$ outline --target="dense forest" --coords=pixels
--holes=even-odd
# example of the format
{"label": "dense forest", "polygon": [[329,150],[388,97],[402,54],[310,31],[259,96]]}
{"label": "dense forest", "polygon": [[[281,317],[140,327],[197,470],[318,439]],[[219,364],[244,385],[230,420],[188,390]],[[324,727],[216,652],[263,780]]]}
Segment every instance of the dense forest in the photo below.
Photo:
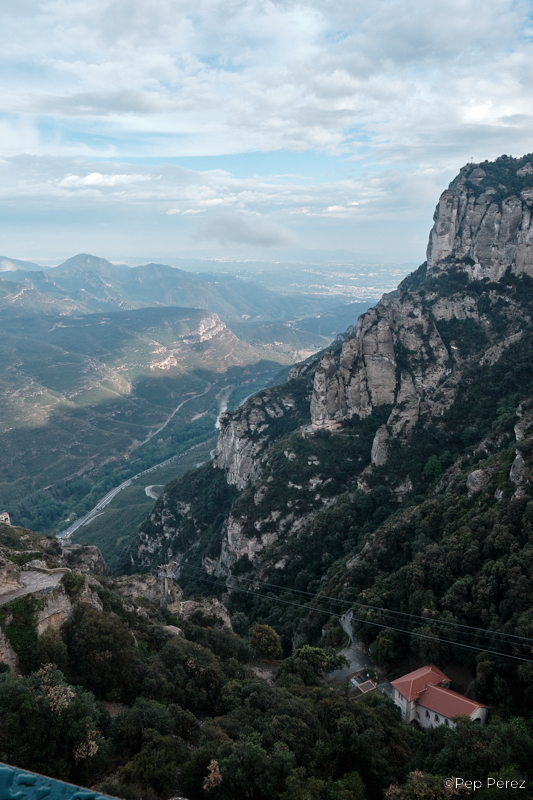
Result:
{"label": "dense forest", "polygon": [[[99,594],[105,609],[99,612],[81,601],[60,633],[49,629],[40,639],[37,646],[25,649],[21,629],[31,633],[31,600],[15,609],[19,638],[11,630],[24,674],[20,677],[6,670],[0,677],[0,760],[130,800],[167,798],[182,792],[189,800],[251,798],[258,800],[330,800],[393,797],[449,797],[441,778],[450,775],[517,777],[527,774],[533,759],[533,732],[524,718],[495,715],[483,731],[465,720],[454,730],[436,729],[426,733],[404,726],[393,702],[381,695],[357,696],[346,688],[337,691],[323,681],[321,672],[342,662],[336,651],[303,646],[281,662],[274,683],[257,677],[249,662],[273,647],[280,656],[279,638],[270,627],[255,625],[241,637],[222,626],[219,620],[201,612],[189,621],[178,620],[164,609],[139,598],[131,605],[116,592],[112,579],[100,579]],[[84,578],[68,580],[67,589],[75,600]],[[243,613],[234,616],[234,628],[243,629]],[[168,630],[167,625],[181,626],[183,638]]]}

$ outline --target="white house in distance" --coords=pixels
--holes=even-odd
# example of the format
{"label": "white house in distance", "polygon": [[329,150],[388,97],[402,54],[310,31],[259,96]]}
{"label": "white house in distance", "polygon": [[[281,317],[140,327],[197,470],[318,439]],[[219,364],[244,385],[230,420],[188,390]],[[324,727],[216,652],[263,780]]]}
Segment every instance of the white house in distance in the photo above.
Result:
{"label": "white house in distance", "polygon": [[456,727],[451,718],[459,716],[466,716],[483,726],[486,722],[488,711],[488,706],[471,700],[449,688],[450,680],[445,674],[433,665],[425,666],[391,682],[393,689],[393,699],[395,703],[401,710],[403,720],[408,723],[415,720],[424,728],[435,727],[445,725],[451,728]]}
{"label": "white house in distance", "polygon": [[0,523],[4,523],[5,524],[10,525],[10,517],[8,512],[5,511],[0,513]]}

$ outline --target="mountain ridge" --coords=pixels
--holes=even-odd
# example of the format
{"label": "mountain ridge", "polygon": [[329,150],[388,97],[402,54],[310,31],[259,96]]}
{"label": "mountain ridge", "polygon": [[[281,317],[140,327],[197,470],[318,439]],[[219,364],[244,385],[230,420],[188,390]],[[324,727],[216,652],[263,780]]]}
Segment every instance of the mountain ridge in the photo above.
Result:
{"label": "mountain ridge", "polygon": [[50,311],[51,305],[66,314],[106,312],[119,308],[127,310],[150,306],[168,306],[197,307],[217,313],[226,321],[236,321],[249,318],[287,320],[299,313],[303,316],[323,307],[318,300],[306,297],[286,297],[254,282],[220,274],[196,274],[163,264],[152,263],[136,267],[114,264],[104,259],[87,254],[78,254],[58,266],[44,271],[35,264],[32,270],[18,268],[16,260],[10,262],[15,268],[6,273],[0,272],[0,281],[7,279],[18,284],[15,291],[0,299],[0,314],[20,314]]}
{"label": "mountain ridge", "polygon": [[[387,295],[359,319],[356,332],[318,358],[292,369],[289,382],[258,394],[237,411],[222,415],[214,465],[167,485],[131,552],[132,564],[143,569],[171,557],[185,587],[208,589],[210,575],[226,581],[230,607],[275,626],[288,644],[295,635],[315,644],[322,637],[321,584],[328,586],[327,595],[363,605],[375,582],[374,605],[425,617],[435,643],[432,650],[421,646],[415,621],[404,619],[405,636],[387,632],[395,621],[375,615],[357,626],[363,640],[384,664],[404,658],[456,658],[476,674],[488,702],[497,706],[494,676],[529,693],[527,673],[507,669],[505,659],[488,655],[494,671],[491,678],[459,645],[462,639],[456,632],[457,647],[450,650],[432,619],[502,631],[529,625],[529,546],[524,539],[533,505],[529,411],[533,392],[533,270],[521,252],[528,252],[531,221],[529,192],[519,183],[521,196],[497,197],[503,173],[533,182],[533,157],[502,159],[482,172],[499,180],[494,193],[477,185],[479,165],[467,165],[438,203],[429,249],[430,260],[403,281],[394,296]],[[478,528],[493,542],[501,531],[502,540],[486,555],[512,571],[489,618],[484,614],[474,581],[486,582],[491,566],[479,555],[467,561]],[[396,575],[419,551],[428,566],[435,553],[447,563],[446,537],[454,535],[462,561],[456,563],[457,581],[446,563],[446,578],[440,582],[421,564],[421,591],[399,593]],[[239,593],[239,586],[254,586],[254,581],[282,586],[288,597],[301,588],[316,594],[312,609],[289,612],[275,601],[254,601]],[[449,605],[448,593],[456,597],[472,563],[471,604]],[[449,233],[449,191],[465,198],[451,241]],[[205,502],[211,490],[227,500],[224,514],[205,514]],[[519,207],[521,223],[513,228],[491,223],[510,208],[516,221]],[[403,548],[393,548],[387,561],[386,536],[402,537]],[[520,708],[519,690],[508,688],[515,709]],[[451,246],[445,251],[434,236],[448,236]],[[423,520],[434,514],[436,528],[432,531]],[[509,605],[514,592],[521,598],[513,611]],[[378,578],[383,568],[392,576],[390,582]],[[500,647],[511,656],[514,651],[508,643]],[[523,560],[515,562],[515,552],[523,552]],[[455,515],[467,527],[452,523]]]}

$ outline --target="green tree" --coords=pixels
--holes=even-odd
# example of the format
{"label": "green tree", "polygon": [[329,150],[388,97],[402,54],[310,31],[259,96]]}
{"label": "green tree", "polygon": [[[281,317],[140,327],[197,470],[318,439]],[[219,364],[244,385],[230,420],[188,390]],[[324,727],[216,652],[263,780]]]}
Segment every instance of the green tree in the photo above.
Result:
{"label": "green tree", "polygon": [[349,666],[349,661],[341,654],[336,652],[333,648],[329,647],[323,649],[318,647],[313,647],[309,645],[305,645],[296,650],[290,658],[299,658],[310,664],[317,675],[321,675],[327,673],[345,666]]}
{"label": "green tree", "polygon": [[143,735],[143,746],[138,754],[120,770],[119,777],[122,782],[137,784],[145,788],[151,787],[160,792],[167,792],[172,788],[174,781],[177,764],[175,746],[171,736],[163,736],[153,729],[147,729]]}
{"label": "green tree", "polygon": [[102,739],[100,731],[106,723],[103,709],[98,709],[93,695],[80,689],[68,685],[59,669],[49,663],[33,675],[21,678],[10,673],[0,674],[0,760],[24,768],[65,780],[86,778],[93,768],[106,754],[107,746]]}
{"label": "green tree", "polygon": [[109,700],[132,701],[137,693],[141,677],[141,663],[131,631],[128,626],[114,615],[101,612],[86,606],[78,606],[75,610],[73,618],[65,627],[65,635],[71,664],[84,683],[99,697]]}
{"label": "green tree", "polygon": [[231,618],[231,624],[233,629],[236,634],[242,637],[246,636],[248,632],[250,626],[248,618],[243,612],[237,611]]}
{"label": "green tree", "polygon": [[281,640],[278,634],[270,626],[257,623],[249,629],[249,632],[252,645],[258,655],[272,659],[280,659],[282,655],[282,649]]}
{"label": "green tree", "polygon": [[438,456],[432,455],[425,464],[424,469],[424,475],[431,481],[438,479],[443,472],[443,467],[441,462]]}

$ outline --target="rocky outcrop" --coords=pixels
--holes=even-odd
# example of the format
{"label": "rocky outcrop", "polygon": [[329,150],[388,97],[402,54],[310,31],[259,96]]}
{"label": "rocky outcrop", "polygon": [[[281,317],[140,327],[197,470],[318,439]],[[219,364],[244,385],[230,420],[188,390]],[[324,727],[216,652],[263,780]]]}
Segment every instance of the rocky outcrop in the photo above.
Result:
{"label": "rocky outcrop", "polygon": [[489,471],[482,469],[477,469],[469,474],[466,483],[468,496],[470,497],[474,494],[478,493],[484,489],[490,479],[491,475]]}
{"label": "rocky outcrop", "polygon": [[134,598],[141,597],[149,602],[164,607],[177,616],[181,616],[181,602],[184,594],[173,578],[174,565],[170,564],[160,567],[157,575],[139,575],[125,576],[115,579],[116,589],[124,596]]}
{"label": "rocky outcrop", "polygon": [[[407,279],[394,296],[388,295],[359,319],[355,334],[344,341],[339,355],[327,351],[316,370],[311,405],[312,427],[335,431],[343,421],[355,416],[365,418],[378,406],[392,406],[387,423],[378,430],[372,450],[372,462],[376,467],[386,463],[390,439],[407,439],[419,419],[441,416],[454,400],[464,354],[454,341],[444,342],[440,331],[447,322],[469,320],[481,327],[485,335],[490,332],[489,320],[478,312],[478,296],[467,287],[470,280],[499,280],[508,270],[517,275],[524,273],[533,276],[533,157],[517,160],[502,158],[493,164],[465,166],[441,197],[436,210],[427,253],[427,270],[422,290]],[[447,272],[464,275],[463,289],[442,291],[431,281]],[[487,349],[481,363],[494,364],[506,348],[521,336],[519,331]],[[503,173],[508,186],[500,183]]]}
{"label": "rocky outcrop", "polygon": [[219,600],[215,598],[205,598],[201,600],[191,600],[182,602],[180,616],[183,619],[189,619],[200,612],[203,617],[214,618],[221,627],[232,630],[230,618],[227,610]]}
{"label": "rocky outcrop", "polygon": [[23,587],[23,584],[20,572],[20,568],[11,561],[0,555],[0,595],[4,594]]}
{"label": "rocky outcrop", "polygon": [[66,565],[80,570],[81,572],[104,576],[109,575],[109,569],[99,548],[93,545],[85,545],[68,543],[62,547],[62,562]]}
{"label": "rocky outcrop", "polygon": [[507,166],[507,173],[503,179],[507,185],[500,183],[501,174],[494,175],[494,165],[466,165],[440,198],[435,214],[427,251],[428,272],[448,270],[452,264],[459,264],[467,273],[471,279],[487,278],[493,281],[498,281],[509,267],[516,274],[525,273],[533,277],[533,231],[532,220],[533,198],[533,157],[521,159],[497,159],[501,166]]}
{"label": "rocky outcrop", "polygon": [[[223,414],[220,418],[220,430],[213,465],[225,469],[228,484],[236,486],[240,490],[259,479],[263,470],[263,458],[270,444],[282,433],[297,425],[300,418],[308,413],[312,374],[311,365],[306,365],[301,372],[293,374],[293,379],[282,388],[278,387],[262,391],[237,410]],[[305,389],[308,383],[309,395]]]}
{"label": "rocky outcrop", "polygon": [[386,463],[389,437],[407,438],[422,413],[443,414],[455,397],[452,387],[446,387],[445,382],[451,372],[450,354],[439,333],[437,323],[440,318],[463,318],[466,311],[462,302],[450,300],[445,307],[441,304],[430,313],[415,294],[398,292],[396,296],[385,295],[377,306],[360,317],[355,335],[345,340],[338,358],[330,351],[324,355],[316,371],[311,403],[312,428],[336,430],[342,421],[356,416],[362,418],[367,417],[376,406],[391,406],[391,411],[387,423],[378,430],[372,450],[372,462],[377,466]]}
{"label": "rocky outcrop", "polygon": [[0,662],[7,664],[13,671],[18,671],[18,657],[7,637],[0,628]]}

